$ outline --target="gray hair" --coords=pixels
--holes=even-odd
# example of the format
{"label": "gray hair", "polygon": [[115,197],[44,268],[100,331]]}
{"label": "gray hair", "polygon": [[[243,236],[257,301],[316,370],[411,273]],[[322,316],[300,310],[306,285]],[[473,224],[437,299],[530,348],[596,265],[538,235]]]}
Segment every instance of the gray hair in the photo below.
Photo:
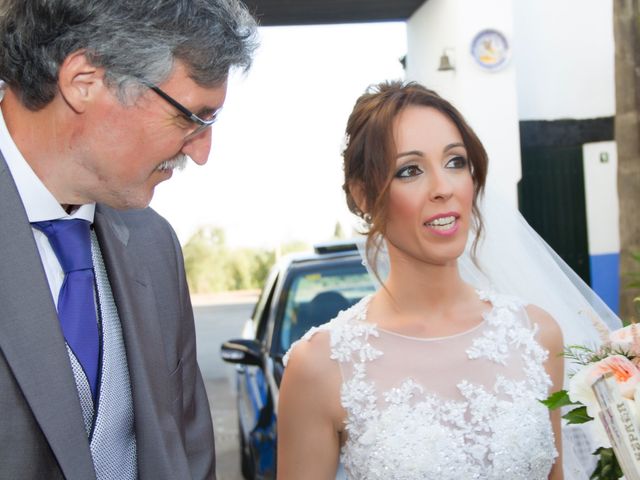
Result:
{"label": "gray hair", "polygon": [[56,94],[59,68],[69,54],[82,50],[93,65],[105,69],[105,79],[108,85],[117,88],[120,98],[124,100],[127,88],[139,77],[154,83],[160,83],[170,75],[175,61],[179,61],[186,66],[192,79],[201,86],[214,87],[224,83],[232,66],[248,70],[257,44],[257,24],[240,0],[0,0],[0,78],[21,97],[22,102],[27,108],[38,110],[50,102]]}

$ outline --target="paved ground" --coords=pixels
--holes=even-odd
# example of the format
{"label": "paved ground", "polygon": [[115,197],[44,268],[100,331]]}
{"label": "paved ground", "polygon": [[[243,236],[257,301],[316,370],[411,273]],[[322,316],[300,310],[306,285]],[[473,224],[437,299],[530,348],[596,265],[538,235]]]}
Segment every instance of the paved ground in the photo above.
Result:
{"label": "paved ground", "polygon": [[215,433],[216,448],[217,480],[243,480],[239,467],[240,463],[238,447],[239,440],[236,419],[235,401],[227,379],[207,380],[206,385],[210,401]]}
{"label": "paved ground", "polygon": [[221,343],[232,338],[239,337],[243,324],[250,316],[257,298],[257,292],[245,292],[237,294],[232,294],[193,298],[197,339],[198,359],[203,375],[209,397],[214,425],[216,444],[217,474],[218,480],[242,480],[239,468],[237,417],[234,395],[231,382],[233,375],[233,366],[225,364],[220,358],[219,353]]}

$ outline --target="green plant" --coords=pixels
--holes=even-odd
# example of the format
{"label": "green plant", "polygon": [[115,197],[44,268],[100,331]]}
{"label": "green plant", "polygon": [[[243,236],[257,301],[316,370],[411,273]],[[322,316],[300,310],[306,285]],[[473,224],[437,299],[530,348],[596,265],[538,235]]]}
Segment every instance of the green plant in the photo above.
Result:
{"label": "green plant", "polygon": [[[627,288],[640,289],[640,252],[631,253],[632,257],[638,265],[639,269],[638,271],[632,272],[627,274],[631,281],[627,284]],[[637,297],[633,302],[640,300],[640,297]]]}
{"label": "green plant", "polygon": [[[638,265],[638,271],[631,272],[626,275],[630,280],[626,287],[630,289],[640,289],[640,252],[631,253],[631,256]],[[633,304],[633,308],[635,315],[636,319],[640,319],[640,296],[637,296],[632,300]]]}
{"label": "green plant", "polygon": [[[207,226],[199,229],[183,247],[183,253],[188,284],[192,293],[210,293],[233,290],[258,289],[262,287],[270,270],[276,259],[275,251],[258,248],[230,248],[226,243],[224,230],[218,227]],[[306,243],[293,241],[281,246],[282,253],[286,253],[310,249]]]}

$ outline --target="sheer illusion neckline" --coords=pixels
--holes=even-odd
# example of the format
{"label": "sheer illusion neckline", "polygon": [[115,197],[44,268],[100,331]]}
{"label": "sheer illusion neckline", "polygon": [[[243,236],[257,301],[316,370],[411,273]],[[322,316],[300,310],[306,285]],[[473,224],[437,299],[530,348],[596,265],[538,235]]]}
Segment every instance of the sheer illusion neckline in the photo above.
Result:
{"label": "sheer illusion neckline", "polygon": [[369,305],[373,295],[369,295],[364,299],[363,312],[360,321],[365,324],[370,325],[378,331],[388,335],[415,341],[426,342],[433,342],[454,339],[473,333],[480,329],[487,324],[486,318],[492,313],[495,308],[495,302],[484,292],[475,290],[479,298],[483,301],[488,301],[490,304],[490,309],[486,312],[481,314],[481,319],[479,323],[465,330],[450,335],[426,337],[408,335],[384,328],[380,327],[377,323],[367,321]]}

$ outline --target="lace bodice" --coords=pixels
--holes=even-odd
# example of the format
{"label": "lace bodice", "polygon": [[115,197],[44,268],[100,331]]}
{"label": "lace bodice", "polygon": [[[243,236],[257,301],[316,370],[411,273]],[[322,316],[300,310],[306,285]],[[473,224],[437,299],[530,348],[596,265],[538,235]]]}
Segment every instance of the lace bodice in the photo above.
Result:
{"label": "lace bodice", "polygon": [[346,424],[347,439],[341,453],[341,460],[350,479],[385,480],[431,479],[435,480],[482,479],[500,480],[509,479],[546,479],[557,455],[548,411],[538,400],[546,398],[551,382],[542,365],[548,354],[535,339],[537,328],[530,323],[523,305],[516,298],[480,293],[481,299],[490,301],[493,307],[478,326],[457,335],[441,338],[422,338],[408,337],[384,330],[366,321],[367,306],[371,297],[366,297],[328,323],[307,333],[302,340],[309,338],[320,329],[330,332],[331,358],[339,362],[343,377],[340,400],[347,413]]}

